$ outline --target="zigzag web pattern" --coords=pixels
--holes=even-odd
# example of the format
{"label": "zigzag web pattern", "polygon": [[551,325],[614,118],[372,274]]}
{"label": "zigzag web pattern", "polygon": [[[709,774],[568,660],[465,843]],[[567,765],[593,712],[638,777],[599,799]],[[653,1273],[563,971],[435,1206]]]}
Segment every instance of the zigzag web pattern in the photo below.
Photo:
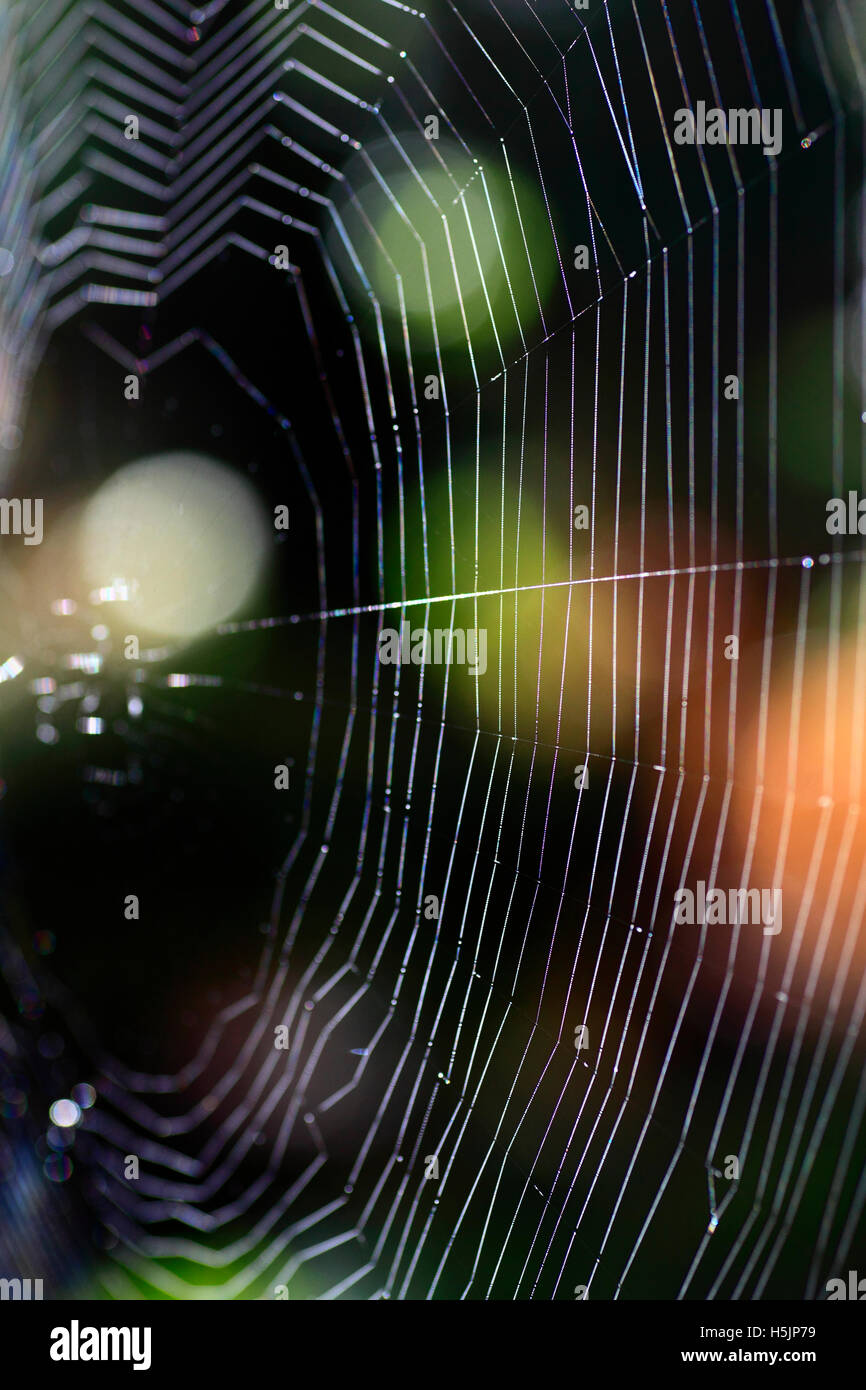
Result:
{"label": "zigzag web pattern", "polygon": [[[863,1045],[866,873],[861,809],[866,673],[863,552],[824,530],[823,499],[866,480],[859,441],[866,315],[849,273],[862,248],[847,211],[866,59],[855,7],[700,1],[435,0],[425,12],[391,0],[190,5],[183,0],[20,0],[2,6],[3,248],[0,426],[9,476],[20,447],[30,384],[53,337],[76,332],[121,369],[154,384],[185,360],[276,429],[295,535],[308,536],[297,612],[243,615],[212,633],[216,669],[181,671],[175,648],[148,654],[141,695],[180,723],[196,689],[298,709],[298,820],[278,865],[264,944],[247,925],[255,968],[176,1074],[145,1074],[104,1047],[71,996],[58,1004],[93,1072],[98,1100],[81,1122],[100,1222],[114,1233],[101,1284],[111,1297],[290,1298],[812,1298],[854,1258],[866,1203]],[[796,205],[804,239],[829,240],[827,267],[813,270],[828,307],[806,369],[788,359],[794,276],[780,230]],[[782,887],[782,928],[675,922],[674,890],[700,880],[736,889]],[[673,111],[696,104],[780,111],[783,147],[678,145]],[[378,660],[384,629],[486,632],[486,670]],[[252,333],[273,338],[274,367],[265,373],[244,341],[226,341],[192,288],[216,272],[250,288]],[[228,675],[218,654],[271,632],[305,689]],[[815,382],[822,456],[798,475],[792,414]],[[123,1180],[126,1154],[141,1157],[139,1181]]]}

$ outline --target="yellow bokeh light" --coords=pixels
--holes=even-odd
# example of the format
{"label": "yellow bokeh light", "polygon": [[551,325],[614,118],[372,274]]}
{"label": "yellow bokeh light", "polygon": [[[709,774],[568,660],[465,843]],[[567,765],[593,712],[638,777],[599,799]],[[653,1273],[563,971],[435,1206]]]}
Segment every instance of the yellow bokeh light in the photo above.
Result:
{"label": "yellow bokeh light", "polygon": [[82,576],[91,591],[110,590],[122,582],[130,594],[123,608],[131,628],[173,638],[190,638],[209,629],[238,609],[249,597],[261,572],[267,539],[267,519],[251,485],[228,467],[199,454],[178,452],[159,455],[125,466],[97,491],[85,508],[79,525],[78,548]]}

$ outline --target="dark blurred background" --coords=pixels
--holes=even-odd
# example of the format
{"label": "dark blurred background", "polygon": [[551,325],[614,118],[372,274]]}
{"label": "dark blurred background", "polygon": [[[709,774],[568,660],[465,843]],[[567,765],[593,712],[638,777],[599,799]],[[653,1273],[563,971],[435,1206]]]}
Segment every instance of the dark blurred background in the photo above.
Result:
{"label": "dark blurred background", "polygon": [[[167,269],[151,306],[88,303],[45,311],[26,346],[37,361],[5,494],[45,498],[46,536],[127,463],[184,450],[222,462],[249,481],[266,513],[289,506],[289,532],[274,531],[257,587],[228,623],[139,666],[140,715],[129,716],[130,676],[114,658],[84,683],[107,724],[97,739],[78,730],[79,697],[56,709],[50,744],[30,681],[59,672],[102,620],[115,658],[124,623],[88,607],[60,618],[44,604],[43,549],[2,537],[2,639],[26,670],[0,691],[4,1132],[0,1151],[3,1272],[45,1273],[48,1297],[270,1297],[279,1282],[295,1297],[569,1297],[592,1277],[591,1297],[676,1298],[706,1229],[726,1155],[742,1153],[743,1178],[685,1296],[802,1298],[844,1238],[853,1260],[863,1215],[848,1222],[863,1145],[858,1041],[844,1064],[834,985],[847,919],[820,945],[834,862],[822,859],[802,949],[744,938],[732,967],[728,939],[670,938],[671,896],[684,874],[739,884],[749,825],[730,780],[753,792],[761,710],[787,751],[796,642],[819,670],[833,641],[857,641],[860,542],[829,543],[824,501],[862,480],[858,329],[861,132],[837,29],[821,18],[836,94],[799,4],[780,14],[788,71],[764,6],[735,18],[730,4],[646,6],[525,5],[507,19],[482,0],[430,7],[425,20],[363,1],[344,25],[323,7],[214,6],[199,22],[186,7],[110,7],[135,33],[60,5],[86,77],[73,99],[81,134],[40,193],[83,171],[87,188],[53,218],[18,219],[36,268],[16,289],[56,305],[93,281],[124,287],[124,274],[86,263],[61,291],[37,256],[104,205],[162,218],[169,264],[198,208],[207,256],[180,284]],[[496,302],[497,333],[478,306],[437,347],[422,311],[394,312],[379,255],[417,254],[408,233],[392,233],[372,167],[396,182],[410,161],[429,180],[437,157],[419,129],[436,96],[444,154],[484,165],[500,219],[510,287]],[[427,624],[487,625],[490,665],[482,688],[460,671],[385,671],[375,661],[382,604],[490,590],[493,598],[433,604]],[[753,149],[676,150],[678,187],[658,119],[684,104],[677,63],[693,100],[782,108],[785,141],[777,164]],[[815,1113],[795,1109],[805,1084],[835,1097],[781,1256],[757,1296],[749,1256],[788,1162],[799,1175]],[[142,139],[163,161],[160,197],[110,171],[109,158],[139,169],[109,134],[162,61],[187,103],[142,116]],[[23,114],[39,127],[38,42],[19,23]],[[84,1082],[97,1094],[72,1134],[51,1123],[49,1106]],[[575,504],[593,501],[593,546],[570,525]],[[597,247],[597,272],[572,269],[576,244]],[[639,167],[642,207],[606,101]],[[309,80],[309,69],[351,89],[362,107]],[[436,1152],[448,1182],[424,1184],[424,1156]],[[737,673],[720,656],[728,632],[741,638]],[[796,821],[794,848],[815,842],[818,821]],[[741,373],[742,402],[720,398],[726,373]],[[523,225],[504,199],[511,177],[525,200]],[[861,757],[841,719],[838,763]],[[852,903],[861,842],[841,871]],[[426,401],[421,383],[435,372],[448,399]],[[774,635],[771,684],[762,684],[763,640]],[[286,1019],[292,1050],[275,1052],[272,1030]],[[426,893],[441,899],[438,923],[418,913]],[[592,1049],[576,1056],[572,1033],[585,1022]],[[311,30],[352,51],[364,67],[319,43]],[[128,1154],[142,1159],[137,1184],[122,1176]],[[571,768],[591,768],[579,805]],[[141,377],[140,399],[124,398],[128,371]],[[290,766],[290,790],[273,788],[278,764]],[[126,895],[140,897],[140,919],[124,918]],[[268,262],[286,243],[291,270]],[[6,341],[25,351],[17,318]]]}

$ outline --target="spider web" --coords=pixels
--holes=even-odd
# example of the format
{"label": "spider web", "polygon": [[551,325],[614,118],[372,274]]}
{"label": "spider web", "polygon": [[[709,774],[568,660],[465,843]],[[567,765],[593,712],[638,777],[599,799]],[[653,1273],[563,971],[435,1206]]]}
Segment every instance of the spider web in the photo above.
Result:
{"label": "spider web", "polygon": [[[168,721],[200,716],[199,686],[255,723],[265,702],[285,714],[296,824],[280,854],[263,948],[253,920],[242,929],[252,977],[213,1018],[180,1071],[153,1075],[124,1061],[59,986],[54,995],[97,1088],[75,1144],[94,1176],[90,1201],[113,1240],[97,1277],[110,1297],[289,1298],[814,1298],[863,1249],[864,957],[862,551],[825,531],[824,501],[864,482],[861,431],[864,322],[856,193],[865,48],[859,8],[697,3],[438,0],[422,12],[390,0],[292,4],[48,3],[4,8],[9,169],[0,217],[14,262],[4,306],[3,413],[8,448],[47,343],[72,334],[150,384],[176,373],[273,430],[279,499],[290,504],[291,610],[244,614],[212,634],[209,669],[176,669],[183,655],[154,654],[141,693]],[[674,891],[697,883],[783,889],[782,930],[674,922]],[[675,144],[674,113],[697,103],[782,111],[783,147]],[[379,634],[403,625],[487,632],[487,670],[378,662]],[[229,275],[251,304],[246,333],[220,318],[219,287]],[[3,972],[20,995],[23,957],[9,944]],[[252,653],[243,678],[228,670],[242,643]],[[141,1178],[123,1179],[126,1154],[141,1156]],[[129,111],[140,118],[140,140],[122,134]],[[43,673],[20,647],[27,679]]]}

